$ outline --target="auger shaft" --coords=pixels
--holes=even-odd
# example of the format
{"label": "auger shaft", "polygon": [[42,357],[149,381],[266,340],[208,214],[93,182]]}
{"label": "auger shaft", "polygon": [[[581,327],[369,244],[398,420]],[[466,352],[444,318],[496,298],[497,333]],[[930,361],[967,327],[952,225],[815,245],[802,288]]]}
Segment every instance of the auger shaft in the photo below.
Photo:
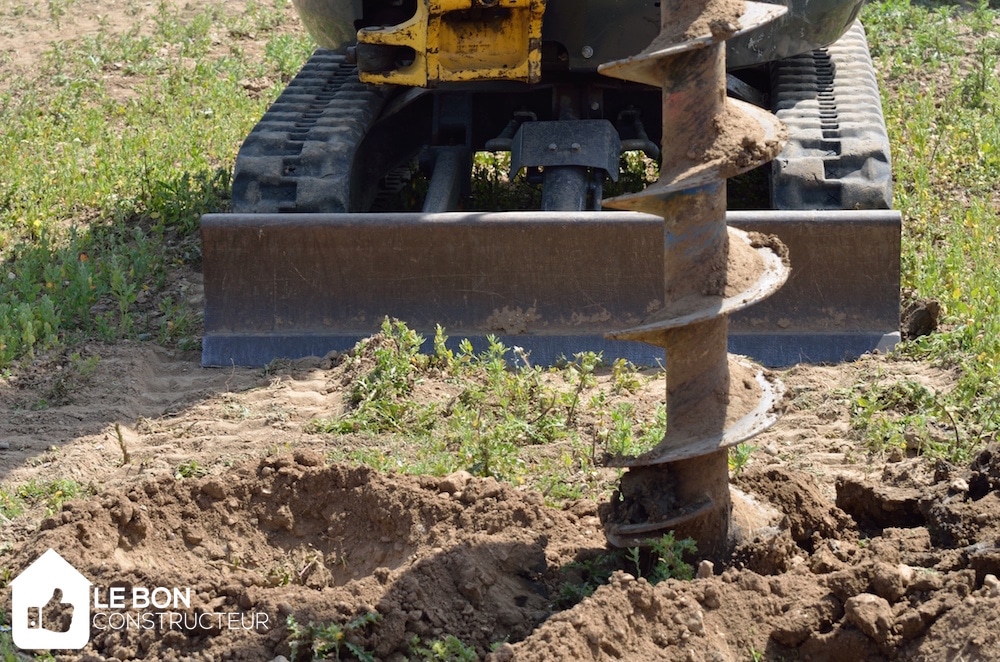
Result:
{"label": "auger shaft", "polygon": [[[666,379],[667,435],[691,436],[723,433],[726,421],[726,402],[729,394],[728,339],[728,317],[722,316],[705,322],[664,332]],[[665,240],[668,250],[664,268],[664,292],[673,300],[708,290],[721,295],[725,288],[729,243],[725,217],[727,202],[725,179],[703,188],[675,194],[671,205],[684,204],[687,212],[678,211],[676,222],[665,221]],[[715,123],[726,107],[724,44],[716,44],[674,59],[675,71],[683,66],[686,78],[672,81],[672,88],[663,92],[663,135],[671,137],[661,147],[664,162],[683,162],[709,136],[716,132]],[[644,470],[670,476],[678,503],[696,503],[707,499],[711,504],[709,511],[678,527],[677,535],[696,539],[703,554],[718,554],[728,539],[730,500],[728,480],[728,452],[725,450]],[[664,2],[662,12],[667,15],[669,3]]]}
{"label": "auger shaft", "polygon": [[[730,112],[726,95],[725,40],[739,29],[737,19],[712,23],[712,34],[694,38],[683,34],[677,19],[692,23],[713,8],[696,2],[662,3],[661,35],[640,55],[601,69],[609,75],[661,85],[663,92],[663,134],[661,180],[646,191],[608,201],[608,205],[655,213],[664,217],[664,309],[655,321],[618,336],[660,345],[665,349],[667,431],[658,450],[624,464],[631,468],[622,478],[618,494],[603,512],[609,539],[618,545],[633,544],[672,530],[678,538],[693,537],[704,556],[722,556],[729,547],[731,502],[728,480],[728,445],[734,443],[726,428],[733,423],[730,359],[727,352],[728,319],[725,305],[730,277],[730,233],[726,224],[726,178],[774,157],[776,140],[747,159],[736,153],[750,140],[726,124],[735,117],[754,125],[761,120]],[[780,286],[780,281],[747,298],[750,304]]]}

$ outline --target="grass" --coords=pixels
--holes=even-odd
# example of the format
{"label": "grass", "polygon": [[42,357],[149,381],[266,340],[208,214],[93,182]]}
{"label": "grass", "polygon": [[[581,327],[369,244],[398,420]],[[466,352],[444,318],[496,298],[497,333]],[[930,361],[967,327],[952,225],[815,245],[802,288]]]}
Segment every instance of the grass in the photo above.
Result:
{"label": "grass", "polygon": [[997,252],[1000,183],[1000,83],[995,73],[1000,53],[1000,14],[985,2],[972,8],[949,4],[888,0],[867,5],[863,15],[879,77],[889,136],[894,152],[895,205],[903,215],[902,286],[914,298],[933,298],[941,302],[944,311],[939,332],[902,344],[895,355],[952,368],[959,374],[955,385],[946,391],[930,393],[904,380],[890,384],[879,378],[857,386],[850,400],[854,425],[876,450],[909,445],[933,456],[962,462],[984,443],[995,440],[1000,422],[998,393],[1000,385],[1000,321],[997,317],[1000,259]]}
{"label": "grass", "polygon": [[[628,399],[658,376],[643,373],[626,361],[603,367],[599,353],[581,353],[555,367],[532,366],[529,355],[517,348],[508,348],[492,337],[484,351],[476,352],[468,340],[462,340],[454,350],[440,327],[424,353],[424,338],[396,320],[384,319],[380,333],[360,342],[343,361],[344,379],[351,384],[342,415],[311,420],[307,430],[317,434],[364,436],[363,444],[334,443],[331,458],[361,462],[379,469],[442,475],[461,470],[539,489],[553,501],[595,494],[618,473],[598,470],[603,453],[638,453],[660,442],[665,428],[665,410],[640,414]],[[430,377],[447,388],[426,392],[420,386]]]}
{"label": "grass", "polygon": [[[189,309],[175,283],[178,270],[199,267],[198,220],[202,213],[226,209],[231,168],[239,142],[312,49],[286,0],[266,0],[234,15],[221,4],[180,10],[166,3],[155,6],[147,24],[120,35],[106,26],[80,39],[52,43],[34,72],[9,76],[0,87],[0,166],[5,174],[0,183],[0,372],[42,352],[88,339],[144,338],[192,349],[199,345],[200,312]],[[903,213],[903,286],[909,297],[939,299],[944,310],[939,332],[902,344],[893,358],[922,361],[955,371],[955,384],[933,392],[915,382],[871,374],[843,396],[856,432],[874,452],[900,447],[961,462],[983,444],[995,440],[1000,423],[1000,260],[997,256],[1000,182],[1000,14],[986,2],[976,6],[907,0],[884,0],[866,5],[863,14],[879,78],[894,160],[895,207]],[[613,389],[592,389],[596,357],[581,354],[552,374],[530,367],[508,372],[499,366],[515,349],[496,346],[479,355],[468,349],[422,355],[399,328],[386,364],[359,373],[346,416],[314,422],[314,430],[338,434],[409,434],[424,440],[420,459],[403,458],[407,470],[441,473],[460,468],[537,486],[551,496],[580,496],[590,489],[599,452],[638,452],[655,442],[664,423],[662,412],[645,418],[629,408],[627,396],[642,386],[633,366],[611,365]],[[412,397],[423,373],[448,370],[454,397],[437,402]],[[379,467],[399,466],[399,454],[390,446],[340,452]],[[508,207],[511,182],[485,176],[480,185],[488,206]],[[68,20],[67,2],[51,2],[47,8],[53,22]],[[752,446],[734,456],[733,471],[743,468]],[[133,2],[126,10],[138,14],[144,10]],[[545,445],[548,456],[529,452]]]}
{"label": "grass", "polygon": [[[178,294],[170,291],[171,272],[183,264],[196,265],[200,257],[196,234],[200,214],[226,208],[235,147],[313,47],[293,22],[285,32],[279,31],[293,16],[286,0],[251,5],[246,13],[228,14],[220,4],[182,13],[164,2],[154,11],[151,30],[116,34],[104,27],[81,39],[54,43],[44,56],[39,70],[20,76],[0,89],[0,166],[5,174],[0,184],[0,369],[45,349],[83,339],[153,338],[190,347],[197,343],[197,313],[177,305]],[[248,94],[245,80],[271,81],[264,95]],[[234,41],[222,49],[213,44],[212,30],[222,28]],[[264,53],[256,53],[256,43],[264,42]]]}

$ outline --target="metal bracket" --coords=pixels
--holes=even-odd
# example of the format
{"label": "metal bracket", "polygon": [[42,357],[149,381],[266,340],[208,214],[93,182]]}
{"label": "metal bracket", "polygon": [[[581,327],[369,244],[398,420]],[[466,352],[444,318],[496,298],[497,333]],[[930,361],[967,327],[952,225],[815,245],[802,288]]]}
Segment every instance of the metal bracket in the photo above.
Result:
{"label": "metal bracket", "polygon": [[[545,7],[543,0],[440,0],[417,0],[413,17],[397,25],[365,27],[358,31],[357,55],[361,81],[373,84],[390,84],[425,87],[448,81],[505,80],[521,80],[533,83],[540,81],[542,19]],[[394,53],[404,48],[411,57],[398,66],[392,66]],[[372,61],[370,67],[365,61],[366,56]],[[491,20],[483,20],[483,11]]]}
{"label": "metal bracket", "polygon": [[607,172],[613,181],[617,181],[619,174],[619,161],[621,150],[620,138],[613,124],[607,120],[573,120],[566,121],[527,122],[521,125],[513,139],[511,147],[511,174],[515,174],[525,167],[577,166],[599,168]]}

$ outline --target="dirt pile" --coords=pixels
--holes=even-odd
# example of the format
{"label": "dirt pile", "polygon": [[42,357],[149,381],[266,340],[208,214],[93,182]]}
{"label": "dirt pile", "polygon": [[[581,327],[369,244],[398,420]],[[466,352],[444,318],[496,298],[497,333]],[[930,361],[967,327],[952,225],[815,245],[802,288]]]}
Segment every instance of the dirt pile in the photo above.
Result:
{"label": "dirt pile", "polygon": [[1000,636],[995,619],[1000,600],[996,481],[999,461],[990,449],[977,457],[970,471],[941,466],[930,476],[914,476],[916,464],[891,468],[875,483],[847,480],[838,483],[838,503],[851,512],[825,502],[813,480],[778,468],[752,472],[740,483],[786,513],[780,529],[740,546],[732,565],[714,577],[685,582],[670,580],[655,586],[623,572],[574,609],[555,615],[524,641],[496,653],[494,660],[609,659],[722,660],[765,659],[841,660],[984,660],[1000,658]]}
{"label": "dirt pile", "polygon": [[[273,659],[298,645],[300,658],[311,642],[287,623],[344,623],[377,613],[378,619],[345,633],[345,640],[382,660],[411,659],[418,645],[452,635],[491,660],[614,659],[717,660],[770,659],[996,659],[1000,654],[1000,631],[994,626],[1000,603],[1000,507],[1000,455],[988,449],[965,470],[943,465],[924,471],[913,460],[889,466],[876,481],[840,480],[836,506],[825,498],[815,479],[774,465],[748,471],[738,484],[785,513],[780,526],[742,544],[728,567],[694,581],[668,580],[654,586],[622,569],[581,603],[561,612],[554,606],[578,563],[605,553],[593,502],[582,501],[561,510],[546,507],[540,494],[460,473],[443,478],[397,476],[344,465],[325,466],[320,455],[306,450],[234,468],[222,476],[180,480],[163,476],[66,505],[12,554],[18,571],[51,546],[103,591],[118,587],[189,587],[192,599],[174,618],[148,617],[144,626],[119,627],[108,610],[83,655],[88,659]],[[141,609],[127,603],[122,611],[139,621]]]}
{"label": "dirt pile", "polygon": [[[191,654],[202,659],[270,659],[279,653],[290,654],[286,618],[291,614],[298,624],[347,622],[360,615],[377,612],[381,618],[369,632],[357,632],[358,644],[382,660],[408,650],[414,637],[430,641],[451,634],[484,653],[493,640],[521,640],[550,613],[549,588],[572,555],[601,540],[592,503],[567,512],[545,508],[538,493],[518,492],[493,480],[473,480],[463,472],[442,479],[386,476],[361,467],[324,466],[320,455],[303,451],[235,469],[224,477],[180,480],[165,476],[88,500],[67,503],[62,513],[46,519],[16,557],[21,570],[43,549],[54,548],[98,588],[131,587],[191,587],[192,605],[177,618],[149,615],[141,626],[115,628],[124,618],[108,612],[97,616],[89,653],[98,657],[165,659]],[[205,618],[200,614],[239,614],[240,628],[228,628],[229,619]],[[144,610],[127,603],[121,612],[142,623]]]}

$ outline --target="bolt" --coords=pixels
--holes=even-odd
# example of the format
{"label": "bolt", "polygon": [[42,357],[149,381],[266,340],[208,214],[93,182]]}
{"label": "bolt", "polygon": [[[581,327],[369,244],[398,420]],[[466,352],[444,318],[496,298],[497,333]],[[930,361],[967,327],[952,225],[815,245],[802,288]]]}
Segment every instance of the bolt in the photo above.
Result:
{"label": "bolt", "polygon": [[549,144],[547,149],[551,152],[555,152],[558,150],[558,146],[554,143],[550,143],[552,144]]}
{"label": "bolt", "polygon": [[579,152],[582,148],[580,144],[575,142],[573,143],[572,143],[570,147],[571,151],[575,152]]}
{"label": "bolt", "polygon": [[588,45],[583,47],[581,52],[582,56],[586,59],[590,59],[594,55],[594,51],[592,47]]}

